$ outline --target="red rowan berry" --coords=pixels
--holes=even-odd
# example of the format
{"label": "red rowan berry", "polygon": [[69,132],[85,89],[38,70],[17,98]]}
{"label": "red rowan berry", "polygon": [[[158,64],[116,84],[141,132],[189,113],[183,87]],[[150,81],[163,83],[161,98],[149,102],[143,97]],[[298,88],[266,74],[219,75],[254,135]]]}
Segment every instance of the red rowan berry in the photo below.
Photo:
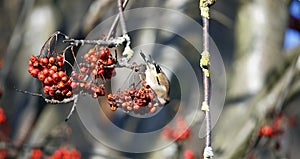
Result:
{"label": "red rowan berry", "polygon": [[43,155],[43,151],[40,149],[33,149],[31,152],[30,159],[42,159]]}
{"label": "red rowan berry", "polygon": [[44,92],[45,94],[49,94],[50,86],[44,86]]}
{"label": "red rowan berry", "polygon": [[78,80],[84,80],[84,75],[80,74],[77,76]]}
{"label": "red rowan berry", "polygon": [[46,77],[43,72],[39,72],[37,77],[40,81],[44,81]]}
{"label": "red rowan berry", "polygon": [[50,69],[49,72],[49,76],[51,76],[56,72],[54,70]]}
{"label": "red rowan berry", "polygon": [[93,63],[97,61],[97,57],[93,56],[91,58],[91,62],[93,62]]}
{"label": "red rowan berry", "polygon": [[33,62],[29,60],[28,63],[29,66],[33,66]]}
{"label": "red rowan berry", "polygon": [[51,76],[54,82],[59,82],[61,80],[58,74],[59,73],[55,73]]}
{"label": "red rowan berry", "polygon": [[63,62],[64,60],[64,56],[62,55],[58,55],[57,58],[58,63],[59,62]]}
{"label": "red rowan berry", "polygon": [[97,71],[98,70],[94,69],[93,68],[92,73],[95,77],[97,75]]}
{"label": "red rowan berry", "polygon": [[68,91],[66,95],[66,97],[71,97],[73,95],[72,91]]}
{"label": "red rowan berry", "polygon": [[70,89],[66,88],[62,90],[61,93],[61,94],[65,95],[70,91],[68,90]]}
{"label": "red rowan berry", "polygon": [[269,137],[273,135],[273,128],[271,127],[272,126],[267,125],[263,126],[262,128],[260,128],[259,132],[259,136],[269,136]]}
{"label": "red rowan berry", "polygon": [[41,62],[43,66],[47,66],[49,61],[48,58],[41,58]]}
{"label": "red rowan berry", "polygon": [[30,70],[32,71],[30,72],[32,76],[36,78],[38,74],[40,71],[39,69],[32,69],[34,70]]}
{"label": "red rowan berry", "polygon": [[84,57],[84,58],[87,62],[88,57],[89,59],[89,54],[85,54]]}
{"label": "red rowan berry", "polygon": [[132,111],[132,107],[131,106],[127,106],[126,108],[128,111]]}
{"label": "red rowan berry", "polygon": [[133,107],[134,110],[137,110],[141,107],[135,104]]}
{"label": "red rowan berry", "polygon": [[49,56],[49,64],[54,64],[56,60],[55,58],[51,56],[50,58]]}
{"label": "red rowan berry", "polygon": [[48,80],[51,85],[53,82],[53,78],[49,76],[46,78]]}
{"label": "red rowan berry", "polygon": [[30,58],[30,61],[33,62],[37,61],[38,60],[36,56],[32,55]]}
{"label": "red rowan berry", "polygon": [[77,82],[73,82],[72,81],[71,86],[73,89],[78,87],[79,84]]}
{"label": "red rowan berry", "polygon": [[60,61],[57,63],[59,67],[61,67],[65,64],[64,63]]}
{"label": "red rowan berry", "polygon": [[80,70],[81,73],[85,73],[87,70],[87,68],[85,67],[81,67]]}
{"label": "red rowan berry", "polygon": [[157,109],[156,107],[152,107],[150,110],[150,113],[155,113]]}
{"label": "red rowan berry", "polygon": [[185,150],[184,153],[184,159],[194,159],[195,158],[194,153],[192,150]]}
{"label": "red rowan berry", "polygon": [[34,61],[36,62],[32,62],[34,63],[32,64],[34,67],[38,67],[39,66],[39,62],[38,61]]}
{"label": "red rowan berry", "polygon": [[65,87],[65,83],[61,81],[57,84],[57,88],[60,89],[64,88]]}
{"label": "red rowan berry", "polygon": [[117,107],[115,106],[111,106],[111,110],[114,111],[118,110],[117,109]]}
{"label": "red rowan berry", "polygon": [[28,69],[28,71],[31,75],[31,73],[34,68],[35,67],[30,66]]}
{"label": "red rowan berry", "polygon": [[42,71],[45,76],[48,76],[49,74],[49,69],[48,68],[44,68]]}
{"label": "red rowan berry", "polygon": [[95,91],[92,96],[94,98],[98,98],[98,95]]}
{"label": "red rowan berry", "polygon": [[110,57],[107,62],[107,65],[112,65],[114,62]]}
{"label": "red rowan berry", "polygon": [[53,65],[53,67],[52,65],[50,69],[56,72],[57,70],[57,66]]}

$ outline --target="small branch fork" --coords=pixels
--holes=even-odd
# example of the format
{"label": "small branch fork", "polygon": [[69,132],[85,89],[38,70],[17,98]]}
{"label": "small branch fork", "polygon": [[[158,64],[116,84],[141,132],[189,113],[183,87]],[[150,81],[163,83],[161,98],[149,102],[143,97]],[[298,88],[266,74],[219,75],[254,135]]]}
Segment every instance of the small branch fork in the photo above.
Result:
{"label": "small branch fork", "polygon": [[[106,40],[109,40],[111,37],[113,33],[114,35],[116,31],[116,27],[119,21],[120,15],[119,13],[118,16],[117,14],[112,25],[110,29],[106,38]],[[125,0],[122,6],[122,10],[124,10],[126,7],[129,1],[130,0]]]}
{"label": "small branch fork", "polygon": [[15,88],[17,91],[22,93],[29,94],[33,96],[35,96],[42,97],[46,103],[53,104],[65,104],[73,102],[73,105],[70,111],[65,120],[66,121],[68,121],[74,111],[77,104],[78,99],[78,95],[75,95],[69,98],[67,98],[61,101],[53,99],[49,99],[43,96],[42,94],[29,92],[30,91],[20,90]]}
{"label": "small branch fork", "polygon": [[215,3],[215,0],[200,0],[199,7],[201,14],[203,22],[203,52],[201,53],[200,66],[202,70],[203,74],[204,95],[204,100],[202,103],[201,109],[205,112],[206,130],[206,139],[205,148],[203,154],[204,159],[208,159],[213,158],[213,150],[211,144],[211,126],[210,105],[210,63],[209,42],[209,7]]}
{"label": "small branch fork", "polygon": [[[123,4],[122,0],[118,0],[118,9],[119,13],[116,17],[105,40],[80,40],[70,39],[69,37],[65,36],[67,38],[63,42],[69,43],[73,46],[86,45],[95,45],[108,47],[110,48],[117,47],[126,43],[126,45],[123,51],[122,56],[119,62],[120,66],[124,66],[128,64],[128,62],[132,57],[134,53],[130,46],[131,42],[129,35],[127,34],[127,30],[124,16],[123,11],[127,5],[129,1],[130,0],[125,0]],[[111,39],[112,33],[115,32],[117,24],[120,19],[120,24],[123,36],[119,37],[118,37]]]}

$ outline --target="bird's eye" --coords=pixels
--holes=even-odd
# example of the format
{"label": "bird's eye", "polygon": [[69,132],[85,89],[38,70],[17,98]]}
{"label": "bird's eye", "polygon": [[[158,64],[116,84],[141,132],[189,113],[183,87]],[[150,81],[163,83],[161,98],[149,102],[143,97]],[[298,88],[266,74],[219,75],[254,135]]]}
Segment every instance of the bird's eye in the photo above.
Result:
{"label": "bird's eye", "polygon": [[161,68],[158,64],[154,63],[155,68],[157,73],[160,73],[161,72]]}

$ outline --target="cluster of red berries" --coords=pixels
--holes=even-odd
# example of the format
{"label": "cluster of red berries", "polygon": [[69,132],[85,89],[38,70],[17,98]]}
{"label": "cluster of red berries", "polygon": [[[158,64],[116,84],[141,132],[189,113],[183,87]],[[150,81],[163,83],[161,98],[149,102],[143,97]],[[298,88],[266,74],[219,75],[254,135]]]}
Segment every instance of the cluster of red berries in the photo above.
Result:
{"label": "cluster of red berries", "polygon": [[113,111],[117,110],[117,108],[121,108],[123,111],[128,112],[134,112],[135,114],[139,114],[143,115],[147,113],[155,113],[157,109],[158,106],[160,106],[159,103],[156,98],[156,94],[154,92],[146,82],[143,82],[142,86],[138,89],[133,86],[130,90],[119,91],[118,93],[108,95],[108,103]]}
{"label": "cluster of red berries", "polygon": [[92,95],[93,98],[98,98],[100,96],[104,96],[105,94],[105,90],[104,84],[100,84],[99,86],[96,85],[91,81],[86,80],[84,75],[82,74],[77,73],[73,71],[70,78],[72,82],[71,85],[72,89],[74,93],[79,93],[77,92],[86,93]]}
{"label": "cluster of red berries", "polygon": [[66,73],[62,68],[64,64],[64,56],[62,55],[43,57],[37,57],[33,55],[32,55],[28,63],[29,66],[28,71],[32,76],[42,82],[43,90],[44,88],[44,93],[57,100],[63,100],[63,99],[71,97],[73,94],[71,87],[71,85],[72,81],[71,81]]}
{"label": "cluster of red berries", "polygon": [[83,93],[91,94],[93,98],[97,98],[100,96],[104,96],[105,94],[105,88],[103,83],[98,86],[93,83],[92,80],[88,80],[89,75],[93,75],[94,79],[100,78],[104,80],[106,79],[110,79],[114,76],[116,72],[114,68],[107,68],[107,66],[110,66],[116,64],[116,60],[113,59],[111,55],[110,51],[108,48],[100,47],[99,51],[97,51],[97,48],[93,48],[88,51],[83,57],[84,61],[85,62],[79,63],[79,72],[81,73],[76,73],[75,71],[71,74],[71,78],[72,82],[71,86],[74,92],[78,92],[80,91]]}
{"label": "cluster of red berries", "polygon": [[[60,148],[56,150],[51,156],[45,158],[50,159],[80,159],[81,157],[81,156],[80,152],[76,149],[75,148],[69,149],[64,148]],[[42,159],[43,157],[43,151],[41,149],[37,148],[31,150],[30,159]],[[0,152],[0,157],[1,155],[1,150]],[[1,159],[1,156],[0,158]]]}
{"label": "cluster of red berries", "polygon": [[95,78],[110,79],[114,76],[116,72],[114,68],[107,68],[107,66],[110,66],[116,64],[117,61],[113,58],[112,59],[111,53],[109,49],[104,47],[100,47],[98,52],[97,49],[98,48],[93,48],[88,51],[84,56],[85,63],[81,63],[79,64],[80,68],[80,72],[83,74],[92,74]]}
{"label": "cluster of red berries", "polygon": [[162,135],[166,138],[170,140],[187,140],[185,139],[189,138],[191,131],[189,127],[185,121],[182,117],[178,117],[176,121],[176,123],[174,127],[168,126],[170,125],[165,126],[162,132]]}
{"label": "cluster of red berries", "polygon": [[81,156],[80,152],[76,149],[75,148],[69,149],[64,148],[60,148],[56,150],[48,159],[80,159],[81,157]]}
{"label": "cluster of red berries", "polygon": [[273,120],[271,125],[265,125],[260,128],[258,132],[258,134],[261,138],[261,136],[265,136],[269,137],[279,135],[283,133],[284,131],[284,126],[290,124],[291,127],[292,125],[290,120],[294,118],[289,118],[284,115],[281,113],[280,113],[276,115],[275,116]]}

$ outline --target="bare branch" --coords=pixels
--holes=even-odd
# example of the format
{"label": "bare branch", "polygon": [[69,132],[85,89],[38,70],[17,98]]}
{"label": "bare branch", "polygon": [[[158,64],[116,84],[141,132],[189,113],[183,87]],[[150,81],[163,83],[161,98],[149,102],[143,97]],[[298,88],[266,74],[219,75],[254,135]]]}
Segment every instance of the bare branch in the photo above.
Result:
{"label": "bare branch", "polygon": [[[71,109],[65,120],[66,123],[70,118],[74,111],[78,101],[78,95],[73,96],[76,98],[75,98]],[[75,97],[76,96],[76,97]]]}
{"label": "bare branch", "polygon": [[109,48],[116,47],[123,44],[124,42],[128,40],[129,39],[125,36],[121,36],[123,37],[118,37],[114,39],[110,40],[84,40],[68,39],[63,41],[63,42],[67,43],[71,43],[69,44],[75,46],[84,45],[95,45],[109,47]]}
{"label": "bare branch", "polygon": [[[106,40],[110,39],[112,35],[113,32],[115,32],[116,28],[117,25],[120,17],[119,13],[117,16],[116,14],[116,17],[110,29],[106,38]],[[123,4],[122,9],[124,10],[126,7],[129,1],[130,0],[125,0],[125,2]]]}
{"label": "bare branch", "polygon": [[16,91],[23,93],[28,94],[35,96],[38,96],[44,98],[45,102],[52,104],[64,104],[72,102],[76,99],[78,95],[75,95],[69,98],[67,98],[61,101],[53,99],[48,99],[41,94],[37,93],[29,92],[30,91],[16,89]]}
{"label": "bare branch", "polygon": [[122,31],[123,36],[124,35],[127,34],[127,28],[126,27],[125,20],[123,12],[122,0],[118,0],[118,6],[120,18],[120,23]]}
{"label": "bare branch", "polygon": [[199,9],[200,9],[203,22],[203,51],[201,55],[200,63],[200,67],[202,68],[203,75],[204,95],[204,100],[202,104],[202,108],[201,109],[205,112],[206,130],[206,145],[203,153],[203,157],[206,159],[214,157],[213,156],[213,150],[211,146],[211,126],[210,105],[210,63],[209,42],[209,7],[215,3],[215,0],[200,0],[199,3]]}

